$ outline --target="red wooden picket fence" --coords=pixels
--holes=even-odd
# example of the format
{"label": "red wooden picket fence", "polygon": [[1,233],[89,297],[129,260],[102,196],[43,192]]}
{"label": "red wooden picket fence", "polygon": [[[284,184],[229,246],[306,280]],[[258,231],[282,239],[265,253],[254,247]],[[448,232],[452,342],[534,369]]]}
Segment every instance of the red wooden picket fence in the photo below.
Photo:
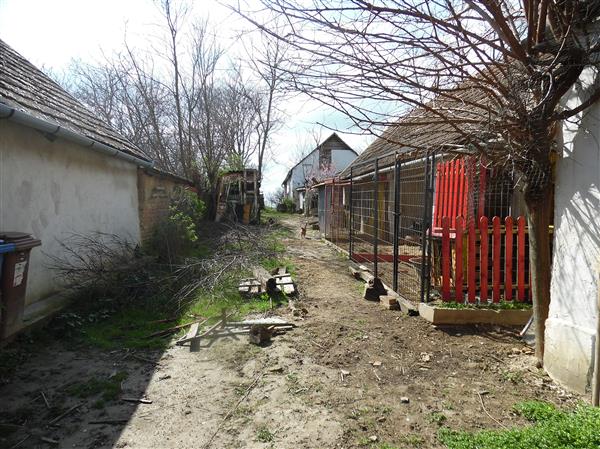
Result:
{"label": "red wooden picket fence", "polygon": [[502,299],[509,301],[513,299],[513,288],[518,301],[527,301],[530,297],[529,283],[526,284],[526,276],[529,272],[526,254],[526,219],[522,215],[515,220],[511,217],[505,217],[503,226],[500,217],[494,216],[491,221],[483,215],[477,225],[472,219],[466,227],[464,217],[458,216],[452,220],[449,216],[441,218],[441,292],[443,301],[463,301],[466,293],[468,302],[475,302],[478,295],[481,302],[488,301],[491,295],[492,302],[498,302]]}

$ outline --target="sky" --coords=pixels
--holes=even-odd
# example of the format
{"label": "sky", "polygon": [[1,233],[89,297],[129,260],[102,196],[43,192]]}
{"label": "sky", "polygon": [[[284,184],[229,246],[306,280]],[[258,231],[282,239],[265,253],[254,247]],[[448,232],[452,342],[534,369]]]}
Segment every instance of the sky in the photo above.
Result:
{"label": "sky", "polygon": [[[147,45],[148,39],[155,31],[160,19],[157,7],[151,0],[0,0],[0,38],[35,65],[48,69],[55,73],[62,73],[73,59],[80,59],[85,62],[93,63],[122,49],[125,36],[132,46],[142,48]],[[353,134],[348,121],[341,114],[314,100],[300,96],[295,96],[280,104],[285,122],[273,137],[272,141],[275,157],[266,166],[262,189],[267,196],[279,187],[297,155],[299,147],[312,145],[314,133],[325,139],[332,132],[328,128],[336,129],[340,136],[360,154],[372,140],[372,136]],[[216,31],[219,42],[233,54],[238,47],[240,31],[248,28],[247,24],[216,0],[195,0],[193,4],[193,14],[200,18],[206,18]]]}

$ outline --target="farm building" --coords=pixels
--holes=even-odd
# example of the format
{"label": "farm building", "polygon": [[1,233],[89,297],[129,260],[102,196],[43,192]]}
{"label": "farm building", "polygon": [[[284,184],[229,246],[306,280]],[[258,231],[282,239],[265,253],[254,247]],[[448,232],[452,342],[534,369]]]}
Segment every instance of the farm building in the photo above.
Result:
{"label": "farm building", "polygon": [[97,117],[38,69],[0,40],[0,200],[0,232],[16,231],[28,234],[41,241],[41,247],[33,249],[27,266],[28,278],[24,304],[18,305],[9,323],[7,314],[2,314],[3,339],[47,316],[63,305],[62,284],[51,268],[51,257],[67,257],[68,253],[61,244],[72,234],[88,235],[97,232],[116,235],[133,243],[149,237],[155,224],[169,212],[169,202],[174,192],[191,184],[187,180],[152,168],[152,162],[141,150]]}
{"label": "farm building", "polygon": [[333,176],[345,168],[357,157],[357,153],[340,138],[336,133],[332,134],[289,170],[282,184],[285,196],[293,200],[297,210],[306,210],[307,213],[312,210],[312,215],[316,215],[318,199],[316,195],[310,196],[310,187],[324,179]]}

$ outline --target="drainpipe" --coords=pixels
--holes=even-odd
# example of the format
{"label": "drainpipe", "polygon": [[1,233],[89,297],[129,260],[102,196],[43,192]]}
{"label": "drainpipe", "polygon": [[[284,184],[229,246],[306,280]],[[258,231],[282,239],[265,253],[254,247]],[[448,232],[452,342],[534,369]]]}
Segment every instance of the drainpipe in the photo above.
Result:
{"label": "drainpipe", "polygon": [[153,162],[129,154],[98,141],[74,132],[59,125],[43,119],[38,118],[11,107],[0,102],[0,119],[5,119],[37,130],[48,135],[60,137],[68,141],[73,142],[100,153],[121,159],[145,168],[152,168]]}

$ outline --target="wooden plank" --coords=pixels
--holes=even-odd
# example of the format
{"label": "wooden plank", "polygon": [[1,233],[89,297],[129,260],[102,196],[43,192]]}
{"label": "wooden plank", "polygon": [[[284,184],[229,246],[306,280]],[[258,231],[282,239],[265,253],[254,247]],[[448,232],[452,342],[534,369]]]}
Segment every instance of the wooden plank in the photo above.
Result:
{"label": "wooden plank", "polygon": [[252,271],[254,276],[261,284],[263,290],[269,293],[275,292],[276,288],[276,284],[275,280],[271,274],[265,269],[263,267],[255,266]]}
{"label": "wooden plank", "polygon": [[518,301],[525,301],[525,216],[521,216],[517,218],[517,297]]}
{"label": "wooden plank", "polygon": [[480,172],[479,195],[478,219],[478,220],[485,215],[485,202],[487,175],[487,170],[484,165],[482,160],[480,163]]}
{"label": "wooden plank", "polygon": [[472,204],[472,199],[470,195],[470,183],[471,179],[469,175],[472,171],[470,168],[472,165],[472,158],[468,158],[464,164],[465,181],[464,192],[464,201],[463,216],[468,224],[472,219],[471,214],[473,213]]}
{"label": "wooden plank", "polygon": [[[466,200],[464,196],[464,186],[465,182],[464,169],[464,159],[460,159],[459,162],[458,175],[459,179],[458,190],[458,201],[457,216],[461,216],[461,217],[465,218],[466,214],[465,213],[465,206]],[[464,221],[463,223],[463,231],[464,229]]]}
{"label": "wooden plank", "polygon": [[442,220],[442,301],[450,301],[450,266],[451,262],[450,251],[450,217],[443,217]]}
{"label": "wooden plank", "polygon": [[188,332],[184,337],[176,342],[177,345],[180,345],[195,338],[198,332],[200,327],[199,323],[193,323]]}
{"label": "wooden plank", "polygon": [[494,216],[492,220],[492,261],[493,265],[492,284],[493,284],[492,295],[493,302],[497,303],[500,302],[501,271],[501,222],[500,217]]}
{"label": "wooden plank", "polygon": [[467,280],[468,286],[468,301],[473,304],[476,300],[476,237],[477,239],[474,220],[470,220],[468,227],[468,251],[467,272],[468,276]]}
{"label": "wooden plank", "polygon": [[453,164],[453,193],[452,210],[450,216],[452,220],[451,227],[454,229],[456,226],[456,218],[459,213],[458,205],[459,201],[459,178],[458,167],[459,161],[455,160]]}
{"label": "wooden plank", "polygon": [[435,203],[434,201],[435,206],[434,215],[434,227],[441,227],[441,206],[440,201],[442,188],[440,183],[442,178],[441,173],[441,164],[438,164],[436,168],[435,197]]}
{"label": "wooden plank", "polygon": [[442,219],[448,215],[449,191],[449,162],[448,162],[444,164],[444,196],[443,200]]}
{"label": "wooden plank", "polygon": [[505,218],[505,270],[504,293],[504,299],[509,302],[513,297],[512,287],[513,255],[513,218],[509,216]]}
{"label": "wooden plank", "polygon": [[488,297],[488,247],[489,243],[488,228],[488,218],[484,216],[480,220],[480,301],[483,302],[487,301]]}
{"label": "wooden plank", "polygon": [[455,280],[455,300],[458,302],[463,302],[463,259],[464,255],[463,250],[464,228],[464,218],[460,216],[456,218],[455,257],[456,257]]}

